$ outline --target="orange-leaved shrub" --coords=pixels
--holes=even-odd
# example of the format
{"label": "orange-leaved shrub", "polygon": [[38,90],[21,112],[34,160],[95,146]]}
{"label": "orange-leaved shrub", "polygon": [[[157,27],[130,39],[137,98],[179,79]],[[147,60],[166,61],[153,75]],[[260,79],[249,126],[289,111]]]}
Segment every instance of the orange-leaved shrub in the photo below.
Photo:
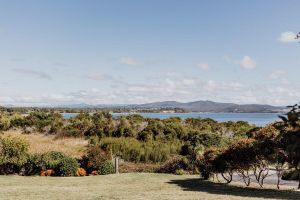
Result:
{"label": "orange-leaved shrub", "polygon": [[83,168],[78,168],[76,174],[76,176],[86,176],[87,174],[85,169]]}
{"label": "orange-leaved shrub", "polygon": [[55,174],[54,170],[52,169],[46,169],[48,170],[44,170],[40,172],[40,176],[54,176]]}

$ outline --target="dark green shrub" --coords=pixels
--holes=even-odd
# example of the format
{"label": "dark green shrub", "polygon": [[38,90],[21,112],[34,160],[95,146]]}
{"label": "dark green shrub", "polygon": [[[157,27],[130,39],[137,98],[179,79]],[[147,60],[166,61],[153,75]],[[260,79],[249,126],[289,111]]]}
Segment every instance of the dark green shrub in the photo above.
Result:
{"label": "dark green shrub", "polygon": [[203,146],[208,148],[209,147],[215,146],[218,147],[222,146],[224,143],[223,139],[220,135],[212,133],[208,133],[204,132],[205,133],[197,133],[190,139],[191,143],[194,147],[196,147],[200,145],[204,145]]}
{"label": "dark green shrub", "polygon": [[87,155],[82,158],[81,163],[81,167],[85,168],[89,173],[94,170],[100,170],[101,166],[107,161],[112,159],[110,154],[108,151],[104,150],[98,146],[94,146],[96,147],[90,147],[87,152]]}
{"label": "dark green shrub", "polygon": [[111,161],[108,160],[104,162],[98,171],[99,174],[104,175],[111,174],[115,173],[115,170],[113,165]]}
{"label": "dark green shrub", "polygon": [[181,147],[181,142],[177,140],[166,142],[158,141],[154,141],[142,142],[136,139],[132,138],[127,138],[123,137],[117,138],[107,138],[100,139],[100,146],[105,149],[112,150],[113,154],[120,155],[123,160],[130,162],[135,162],[152,163],[163,162],[167,160],[170,156],[170,155],[178,153]]}
{"label": "dark green shrub", "polygon": [[41,154],[30,154],[28,157],[27,162],[23,165],[22,170],[22,175],[29,176],[34,175],[38,175],[43,169],[43,155]]}
{"label": "dark green shrub", "polygon": [[76,173],[78,168],[79,168],[79,164],[75,158],[65,156],[65,157],[61,159],[57,167],[54,171],[55,171],[55,175],[62,176],[75,176]]}
{"label": "dark green shrub", "polygon": [[186,171],[189,170],[189,166],[188,161],[185,157],[177,156],[179,157],[174,157],[162,164],[160,168],[156,171],[159,173],[170,173],[175,174],[177,170],[182,170]]}
{"label": "dark green shrub", "polygon": [[23,174],[26,175],[36,175],[40,173],[41,171],[50,169],[54,170],[54,175],[57,176],[74,176],[79,166],[79,164],[75,158],[69,157],[60,152],[52,151],[53,152],[49,152],[42,154],[38,154],[30,155],[27,161],[23,166]]}
{"label": "dark green shrub", "polygon": [[299,170],[294,169],[290,169],[292,170],[285,171],[282,176],[282,180],[299,180]]}
{"label": "dark green shrub", "polygon": [[62,159],[66,157],[63,153],[54,151],[50,151],[52,152],[48,152],[42,155],[42,161],[41,166],[43,170],[48,169],[53,169],[55,170],[58,166]]}
{"label": "dark green shrub", "polygon": [[194,151],[195,147],[189,142],[188,142],[182,146],[180,150],[180,155],[186,156],[191,155],[195,152]]}
{"label": "dark green shrub", "polygon": [[160,166],[159,165],[159,164],[140,163],[135,163],[126,162],[119,164],[119,172],[122,173],[135,173],[137,172],[142,173],[155,173]]}

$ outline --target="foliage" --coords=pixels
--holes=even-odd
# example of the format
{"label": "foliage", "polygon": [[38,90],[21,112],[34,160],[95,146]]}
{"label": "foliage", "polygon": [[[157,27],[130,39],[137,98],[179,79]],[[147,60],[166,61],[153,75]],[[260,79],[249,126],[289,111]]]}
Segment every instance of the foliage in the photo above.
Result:
{"label": "foliage", "polygon": [[259,185],[262,187],[264,179],[268,176],[268,165],[273,162],[275,162],[274,156],[276,155],[276,150],[272,149],[276,147],[276,137],[277,132],[275,128],[271,126],[267,126],[267,127],[260,129],[251,130],[248,134],[250,138],[242,138],[236,141],[227,147],[223,148],[211,148],[205,151],[203,155],[199,156],[198,166],[203,178],[207,179],[214,174],[221,174],[225,181],[228,183],[232,181],[232,177],[234,172],[241,176],[246,185],[249,186],[251,181],[250,176],[250,171],[253,171],[255,177]]}
{"label": "foliage", "polygon": [[104,138],[99,141],[101,148],[109,150],[112,150],[113,154],[121,156],[125,161],[134,162],[140,162],[151,163],[162,162],[168,159],[170,155],[178,152],[181,147],[180,141],[168,142],[153,141],[145,142],[141,142],[133,138],[127,138],[121,137],[123,138]]}
{"label": "foliage", "polygon": [[98,172],[100,173],[98,174],[104,175],[111,174],[115,173],[115,170],[113,165],[111,161],[108,160],[104,162],[101,166]]}
{"label": "foliage", "polygon": [[157,171],[157,170],[160,166],[160,164],[156,164],[142,163],[137,163],[123,162],[125,163],[121,163],[119,167],[119,172],[122,173],[129,173],[138,172],[149,173],[153,173]]}
{"label": "foliage", "polygon": [[1,173],[7,174],[8,173],[19,173],[21,166],[26,163],[27,159],[29,144],[26,140],[22,139],[23,138],[9,136],[5,137],[6,136],[1,136],[0,139],[0,167]]}
{"label": "foliage", "polygon": [[158,173],[169,173],[176,174],[176,171],[181,170],[185,170],[185,171],[189,170],[189,165],[188,160],[184,157],[180,156],[177,156],[170,159],[161,165],[157,170]]}
{"label": "foliage", "polygon": [[220,149],[213,147],[212,147],[208,149],[201,155],[198,155],[197,160],[197,166],[200,172],[201,177],[206,180],[210,177],[216,172],[215,167],[213,164],[214,161],[219,154],[221,154],[222,151]]}
{"label": "foliage", "polygon": [[53,176],[55,173],[53,169],[47,169],[49,170],[44,170],[40,172],[40,176]]}
{"label": "foliage", "polygon": [[[60,152],[51,151],[53,152],[49,152],[42,154],[37,154],[29,155],[29,159],[27,161],[23,166],[24,175],[36,175],[40,173],[41,173],[45,176],[55,175],[56,176],[74,176],[76,173],[79,166],[79,164],[75,158],[69,157]],[[49,173],[48,169],[49,170],[53,170],[53,172]]]}
{"label": "foliage", "polygon": [[18,113],[4,112],[0,112],[0,131],[5,131],[11,129],[9,128],[17,127],[19,126],[19,122],[22,121],[22,116]]}
{"label": "foliage", "polygon": [[58,167],[61,161],[65,156],[63,153],[54,151],[50,151],[52,152],[48,152],[42,155],[42,161],[41,165],[42,169],[55,169],[55,171]]}
{"label": "foliage", "polygon": [[87,174],[85,169],[83,168],[78,168],[76,172],[76,176],[86,176]]}
{"label": "foliage", "polygon": [[177,175],[184,175],[188,173],[182,169],[177,169],[179,170],[176,170],[174,174]]}
{"label": "foliage", "polygon": [[29,113],[29,115],[24,118],[23,121],[19,121],[19,125],[23,127],[23,128],[28,127],[34,127],[38,132],[55,133],[61,128],[63,124],[63,120],[62,115],[58,114],[60,113],[52,112],[48,113],[44,112],[36,111],[38,112],[33,112]]}
{"label": "foliage", "polygon": [[29,176],[34,175],[38,175],[41,171],[45,171],[46,169],[42,167],[43,165],[43,155],[41,154],[29,154],[26,162],[22,167],[22,175]]}
{"label": "foliage", "polygon": [[65,157],[62,158],[55,169],[55,174],[59,176],[75,176],[78,168],[79,166],[79,164],[75,158],[65,156]]}
{"label": "foliage", "polygon": [[[281,153],[281,160],[280,158],[281,163],[287,163],[292,167],[293,167],[300,172],[300,153],[299,155],[300,149],[300,105],[296,104],[288,107],[291,109],[285,116],[279,116],[282,120],[283,121],[276,124],[276,125],[280,133],[278,148]],[[300,176],[299,178],[299,182],[298,189],[300,188]]]}
{"label": "foliage", "polygon": [[284,180],[299,180],[300,176],[299,178],[299,170],[292,168],[294,169],[290,169],[286,171],[283,173],[282,178]]}
{"label": "foliage", "polygon": [[83,157],[81,163],[81,167],[85,168],[88,172],[91,172],[95,170],[98,171],[105,162],[112,159],[112,158],[109,152],[105,150],[104,150],[99,146],[93,146],[89,148],[86,155],[86,156]]}
{"label": "foliage", "polygon": [[[254,127],[246,122],[224,122],[220,123],[211,119],[191,118],[183,120],[178,117],[169,118],[164,120],[159,119],[145,118],[139,115],[132,115],[117,117],[113,117],[107,112],[95,112],[91,113],[86,110],[69,119],[63,119],[60,113],[61,109],[48,109],[30,108],[25,114],[22,109],[10,112],[6,110],[2,111],[0,117],[0,129],[6,130],[13,128],[21,128],[25,131],[37,131],[46,134],[55,134],[57,138],[62,137],[83,137],[89,139],[90,142],[87,153],[80,161],[80,166],[88,171],[88,173],[99,170],[105,161],[110,160],[112,155],[117,155],[127,162],[144,163],[151,164],[164,162],[176,155],[182,154],[187,161],[189,170],[196,172],[195,166],[199,160],[197,157],[211,147],[223,149],[241,138],[252,138],[245,134]],[[64,160],[66,156],[58,152],[50,152],[45,154],[29,156],[28,162],[24,166],[24,174],[36,174],[41,171],[52,169],[55,171],[55,176],[59,174],[58,166]]]}

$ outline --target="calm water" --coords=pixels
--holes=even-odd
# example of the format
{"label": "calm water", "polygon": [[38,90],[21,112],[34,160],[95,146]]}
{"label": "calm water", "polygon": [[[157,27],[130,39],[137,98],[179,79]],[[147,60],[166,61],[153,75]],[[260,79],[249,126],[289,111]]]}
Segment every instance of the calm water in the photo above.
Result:
{"label": "calm water", "polygon": [[[215,120],[219,122],[234,121],[246,121],[257,126],[263,126],[269,123],[271,123],[277,120],[278,120],[278,115],[281,113],[137,113],[143,117],[164,119],[172,117],[179,117],[183,119],[190,118],[210,118]],[[77,115],[76,113],[64,113],[62,114],[65,119],[68,119]],[[113,113],[112,115],[115,117],[121,116],[125,116],[133,113]]]}

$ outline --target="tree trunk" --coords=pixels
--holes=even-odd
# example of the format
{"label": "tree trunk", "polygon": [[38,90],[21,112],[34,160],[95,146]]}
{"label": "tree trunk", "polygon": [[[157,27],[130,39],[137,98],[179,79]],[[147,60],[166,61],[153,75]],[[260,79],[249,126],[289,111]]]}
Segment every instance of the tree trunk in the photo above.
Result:
{"label": "tree trunk", "polygon": [[224,173],[221,173],[222,177],[225,179],[227,184],[231,182],[232,180],[232,176],[234,175],[230,172],[228,172],[228,177],[226,177]]}
{"label": "tree trunk", "polygon": [[298,189],[300,189],[300,170],[298,170],[299,181],[298,185]]}

